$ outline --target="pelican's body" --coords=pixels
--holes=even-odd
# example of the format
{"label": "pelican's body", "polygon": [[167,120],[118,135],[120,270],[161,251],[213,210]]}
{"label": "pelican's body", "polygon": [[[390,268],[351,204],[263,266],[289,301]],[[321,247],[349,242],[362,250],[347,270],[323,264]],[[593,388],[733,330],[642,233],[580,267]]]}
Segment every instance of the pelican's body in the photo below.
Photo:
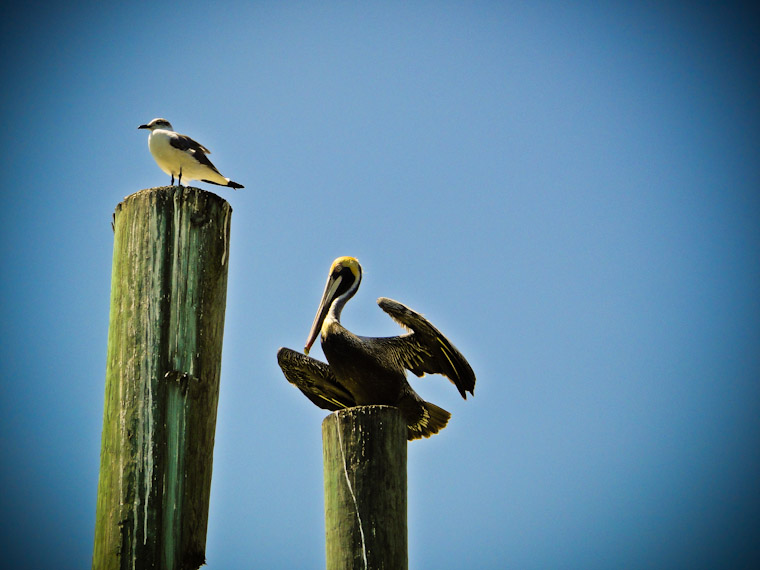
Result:
{"label": "pelican's body", "polygon": [[[474,391],[475,377],[470,366],[458,350],[424,317],[391,299],[379,298],[378,303],[392,318],[412,332],[402,336],[378,338],[357,336],[340,324],[341,310],[358,289],[362,273],[358,261],[350,257],[340,257],[333,263],[321,302],[306,344],[304,354],[285,348],[278,350],[278,361],[287,379],[299,388],[315,404],[325,409],[334,410],[359,405],[385,404],[398,407],[407,421],[409,440],[429,436],[444,428],[451,416],[448,412],[424,400],[411,388],[406,379],[406,369],[420,376],[426,373],[439,373],[448,377],[456,386],[463,397]],[[321,337],[322,348],[329,365],[307,356],[309,350],[317,336]]]}

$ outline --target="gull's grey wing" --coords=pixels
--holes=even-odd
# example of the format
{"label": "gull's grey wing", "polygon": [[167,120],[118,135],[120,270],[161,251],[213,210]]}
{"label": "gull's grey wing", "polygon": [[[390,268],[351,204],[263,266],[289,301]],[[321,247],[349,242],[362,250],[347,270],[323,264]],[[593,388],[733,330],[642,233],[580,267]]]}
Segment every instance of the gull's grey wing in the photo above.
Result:
{"label": "gull's grey wing", "polygon": [[179,150],[190,153],[198,162],[210,168],[221,176],[221,174],[206,156],[206,155],[211,153],[207,148],[188,136],[176,133],[170,137],[170,145]]}
{"label": "gull's grey wing", "polygon": [[378,305],[400,325],[411,332],[402,336],[378,339],[388,355],[418,376],[422,376],[426,373],[444,375],[456,386],[463,398],[466,398],[466,391],[473,395],[476,378],[473,371],[466,359],[439,330],[421,315],[398,302],[387,298],[378,298]]}
{"label": "gull's grey wing", "polygon": [[277,353],[278,363],[288,381],[295,386],[318,407],[332,411],[354,406],[355,404],[351,395],[343,386],[338,383],[328,364],[288,348],[280,348]]}
{"label": "gull's grey wing", "polygon": [[210,151],[205,147],[190,137],[179,133],[174,133],[170,140],[170,144],[174,147],[180,150],[186,151],[188,150],[199,151],[205,154],[210,154]]}

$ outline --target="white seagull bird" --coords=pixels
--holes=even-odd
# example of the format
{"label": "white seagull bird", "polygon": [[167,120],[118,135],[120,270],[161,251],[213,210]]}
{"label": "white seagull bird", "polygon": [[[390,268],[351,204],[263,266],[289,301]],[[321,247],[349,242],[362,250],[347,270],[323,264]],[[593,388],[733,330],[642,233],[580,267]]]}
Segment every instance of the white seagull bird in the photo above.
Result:
{"label": "white seagull bird", "polygon": [[210,151],[190,137],[174,132],[172,125],[164,118],[155,118],[147,124],[140,125],[137,129],[147,129],[151,131],[148,140],[148,145],[151,153],[158,165],[163,171],[171,176],[171,185],[174,185],[175,175],[180,185],[183,178],[188,182],[195,180],[238,189],[244,186],[223,176],[206,156]]}

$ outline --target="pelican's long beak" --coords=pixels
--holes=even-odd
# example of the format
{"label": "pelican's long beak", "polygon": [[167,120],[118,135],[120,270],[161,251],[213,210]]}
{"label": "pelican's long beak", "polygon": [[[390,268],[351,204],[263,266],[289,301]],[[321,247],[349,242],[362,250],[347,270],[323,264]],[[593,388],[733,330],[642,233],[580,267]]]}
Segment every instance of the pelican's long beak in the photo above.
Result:
{"label": "pelican's long beak", "polygon": [[314,320],[305,345],[304,353],[308,355],[309,351],[319,334],[331,307],[343,277],[339,276],[335,276],[331,274],[328,278],[322,298]]}

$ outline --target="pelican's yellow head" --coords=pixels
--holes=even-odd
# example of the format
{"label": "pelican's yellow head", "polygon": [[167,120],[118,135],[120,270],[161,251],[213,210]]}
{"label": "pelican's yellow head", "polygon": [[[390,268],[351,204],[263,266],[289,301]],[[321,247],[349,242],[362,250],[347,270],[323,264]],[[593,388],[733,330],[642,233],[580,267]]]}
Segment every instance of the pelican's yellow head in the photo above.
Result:
{"label": "pelican's yellow head", "polygon": [[329,315],[333,321],[339,321],[340,313],[345,303],[357,292],[362,276],[362,269],[357,259],[349,256],[342,256],[334,260],[331,266],[324,292],[305,346],[305,353],[308,353]]}
{"label": "pelican's yellow head", "polygon": [[335,259],[332,264],[330,270],[330,275],[338,274],[345,270],[343,268],[348,268],[354,276],[355,279],[361,279],[361,274],[362,272],[360,264],[356,258],[348,256],[342,256]]}

